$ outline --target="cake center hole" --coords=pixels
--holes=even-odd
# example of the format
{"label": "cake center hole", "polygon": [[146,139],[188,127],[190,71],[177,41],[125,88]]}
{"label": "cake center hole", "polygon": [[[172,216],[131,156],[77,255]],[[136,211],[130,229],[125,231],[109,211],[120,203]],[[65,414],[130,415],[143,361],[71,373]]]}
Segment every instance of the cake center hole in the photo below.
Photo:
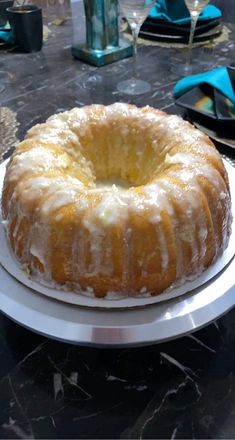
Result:
{"label": "cake center hole", "polygon": [[134,186],[133,185],[132,183],[126,180],[114,177],[111,177],[107,179],[100,179],[96,181],[96,187],[99,188],[105,188],[109,189],[113,187],[114,186],[118,189],[120,190],[127,189]]}

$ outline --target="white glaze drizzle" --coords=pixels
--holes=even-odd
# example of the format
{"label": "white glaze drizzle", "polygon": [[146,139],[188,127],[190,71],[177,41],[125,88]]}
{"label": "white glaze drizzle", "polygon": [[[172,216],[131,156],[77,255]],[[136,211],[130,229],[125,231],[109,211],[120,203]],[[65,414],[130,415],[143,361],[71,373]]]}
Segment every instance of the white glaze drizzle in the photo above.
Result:
{"label": "white glaze drizzle", "polygon": [[[52,214],[58,223],[63,219],[62,208],[72,205],[76,207],[77,214],[81,219],[82,228],[75,233],[75,240],[72,252],[72,269],[82,275],[86,270],[89,276],[112,275],[114,268],[111,263],[112,257],[111,239],[107,239],[106,231],[119,224],[122,229],[123,262],[122,275],[123,286],[129,288],[132,280],[132,261],[133,256],[132,237],[134,232],[128,224],[130,215],[147,215],[148,221],[156,226],[156,235],[160,249],[162,271],[167,272],[169,265],[169,256],[166,236],[162,224],[162,212],[166,212],[172,222],[172,227],[175,232],[175,245],[179,252],[177,256],[177,277],[184,277],[184,267],[180,241],[189,243],[192,252],[191,262],[193,271],[197,269],[206,252],[207,223],[201,208],[200,195],[202,191],[197,181],[198,175],[204,175],[213,185],[218,195],[218,209],[225,209],[223,229],[223,248],[227,245],[231,220],[230,205],[230,198],[221,176],[201,153],[203,149],[207,157],[219,158],[218,152],[207,143],[204,135],[176,116],[166,116],[149,108],[147,112],[121,103],[117,103],[105,108],[98,105],[82,109],[76,109],[53,116],[44,124],[35,126],[29,131],[27,139],[34,139],[32,148],[15,155],[9,167],[5,182],[17,183],[11,198],[8,202],[8,224],[17,213],[17,221],[13,232],[16,252],[19,246],[22,236],[18,233],[22,220],[27,217],[32,201],[41,200],[36,209],[39,221],[32,225],[24,252],[24,260],[29,253],[35,256],[45,268],[44,278],[51,279],[49,259],[51,254],[48,245],[51,230],[46,226]],[[169,167],[168,176],[173,176],[183,182],[189,190],[181,189],[168,179],[163,181],[156,176],[138,194],[134,187],[127,189],[120,188],[115,184],[110,187],[100,187],[92,183],[91,188],[69,174],[70,160],[76,160],[87,172],[91,177],[93,164],[84,155],[83,140],[87,135],[92,143],[96,142],[90,127],[90,122],[105,129],[121,120],[120,138],[112,142],[108,151],[107,167],[113,167],[113,156],[121,150],[122,160],[119,170],[121,178],[126,178],[125,164],[129,163],[130,154],[135,152],[134,159],[136,170],[143,177],[143,162],[151,173],[165,166]],[[177,235],[179,224],[169,195],[174,195],[184,207],[187,220],[184,231]],[[186,145],[196,146],[195,151],[172,153],[177,142],[182,142]],[[61,154],[46,149],[45,141],[61,147]],[[91,255],[91,260],[88,269],[85,264],[85,252],[88,242]],[[142,273],[145,274],[150,256],[146,256],[142,263]],[[145,163],[151,147],[153,156],[153,169],[151,162]],[[128,141],[129,129],[135,141],[134,148]],[[165,161],[158,162],[158,151],[165,154]],[[62,175],[46,175],[54,170],[61,170]],[[149,144],[144,142],[146,130],[150,133]],[[83,230],[87,230],[90,236],[85,240]],[[200,230],[196,237],[196,224]],[[40,144],[36,147],[35,139]],[[178,163],[181,168],[174,168]]]}

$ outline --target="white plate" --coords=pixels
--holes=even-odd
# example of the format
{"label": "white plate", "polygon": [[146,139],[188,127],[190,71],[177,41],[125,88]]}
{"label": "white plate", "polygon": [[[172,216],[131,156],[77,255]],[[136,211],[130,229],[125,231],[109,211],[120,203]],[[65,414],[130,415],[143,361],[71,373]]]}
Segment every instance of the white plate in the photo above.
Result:
{"label": "white plate", "polygon": [[[59,301],[78,306],[93,308],[121,309],[130,308],[143,307],[148,305],[155,304],[175,298],[191,292],[202,286],[218,274],[230,262],[234,255],[235,251],[235,220],[232,226],[232,232],[228,247],[223,254],[217,259],[215,263],[206,270],[199,276],[197,276],[194,280],[185,282],[182,286],[169,288],[166,292],[156,296],[128,297],[122,297],[120,292],[120,299],[98,299],[86,294],[81,294],[68,291],[65,292],[37,282],[28,277],[26,273],[19,266],[8,245],[4,228],[0,221],[0,262],[10,275],[23,284],[36,292]],[[235,219],[235,172],[234,167],[225,162],[229,177],[232,197],[232,205],[233,215]],[[2,186],[7,161],[0,165],[0,194]]]}

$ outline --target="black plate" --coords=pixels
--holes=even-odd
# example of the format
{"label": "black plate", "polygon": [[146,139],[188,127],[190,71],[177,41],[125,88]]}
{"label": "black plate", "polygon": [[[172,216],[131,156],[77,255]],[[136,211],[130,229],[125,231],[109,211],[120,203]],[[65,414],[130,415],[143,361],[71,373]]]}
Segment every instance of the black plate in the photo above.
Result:
{"label": "black plate", "polygon": [[[147,38],[145,39],[160,41],[164,42],[181,43],[187,44],[188,42],[188,35],[176,35],[165,33],[159,33],[140,30],[139,36],[142,38]],[[194,42],[201,42],[217,37],[221,34],[222,30],[222,25],[220,24],[218,25],[212,29],[199,35],[195,35]]]}
{"label": "black plate", "polygon": [[[175,100],[175,104],[184,110],[184,117],[194,124],[198,128],[210,137],[214,141],[231,148],[235,149],[235,104],[228,99],[218,90],[206,84],[202,84],[196,87]],[[233,64],[227,67],[233,89],[235,90],[235,67]]]}
{"label": "black plate", "polygon": [[175,101],[176,105],[177,105],[185,109],[203,116],[217,120],[217,116],[215,102],[215,90],[211,87],[203,84],[199,87],[195,87],[191,90],[180,97]]}
{"label": "black plate", "polygon": [[[190,27],[190,23],[185,25],[181,25],[174,23],[168,22],[163,20],[159,20],[147,18],[141,27],[141,32],[151,32],[151,33],[175,35],[189,37]],[[199,35],[208,31],[212,29],[220,24],[220,19],[215,19],[213,20],[203,21],[198,23],[195,30],[195,35]]]}
{"label": "black plate", "polygon": [[[226,129],[235,130],[235,104],[227,98],[218,90],[206,84],[202,84],[199,86],[195,87],[191,90],[175,100],[175,104],[194,114],[195,117],[203,119],[203,124],[205,119],[211,120],[211,124],[216,122],[223,128],[224,125]],[[235,91],[235,67],[228,66],[228,71],[233,88]]]}
{"label": "black plate", "polygon": [[[214,93],[215,97],[215,105],[216,109],[217,117],[219,120],[228,122],[233,121],[235,122],[235,105],[232,101],[225,97],[222,93],[215,89]],[[233,88],[235,91],[235,68],[230,66],[229,68],[228,66],[228,71]]]}
{"label": "black plate", "polygon": [[199,129],[207,135],[214,141],[230,148],[235,149],[235,123],[229,124],[226,122],[208,117],[202,114],[196,112],[192,110],[188,109],[183,112],[181,111],[180,113],[182,117],[190,122]]}
{"label": "black plate", "polygon": [[225,146],[227,146],[234,149],[235,151],[235,138],[225,137],[222,136],[214,130],[208,128],[203,125],[202,125],[198,123],[199,122],[191,121],[196,128],[197,128],[208,136],[214,141],[219,143]]}

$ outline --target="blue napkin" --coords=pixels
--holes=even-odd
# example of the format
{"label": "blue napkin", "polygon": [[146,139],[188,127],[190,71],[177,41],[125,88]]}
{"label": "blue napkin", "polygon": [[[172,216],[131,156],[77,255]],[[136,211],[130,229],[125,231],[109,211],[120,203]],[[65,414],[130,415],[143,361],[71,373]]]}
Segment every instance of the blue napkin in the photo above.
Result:
{"label": "blue napkin", "polygon": [[5,27],[0,27],[0,41],[3,41],[9,44],[14,44],[14,39],[13,32],[8,29],[7,26],[3,26]]}
{"label": "blue napkin", "polygon": [[11,31],[7,32],[5,31],[0,31],[0,40],[5,42],[9,44],[14,44],[15,40],[14,39],[13,33]]}
{"label": "blue napkin", "polygon": [[[149,16],[152,19],[161,19],[165,21],[180,24],[185,24],[190,23],[191,19],[187,8],[185,4],[184,0],[157,0],[155,5],[151,10]],[[208,20],[219,19],[222,15],[221,10],[216,7],[217,6],[211,5],[207,5],[202,11],[198,19],[200,21],[204,21]]]}
{"label": "blue napkin", "polygon": [[221,67],[210,71],[206,72],[186,77],[182,79],[175,85],[174,90],[174,97],[177,98],[186,93],[195,87],[200,85],[204,83],[209,85],[215,88],[220,91],[223,95],[235,103],[235,94],[231,82],[228,71],[226,67]]}

